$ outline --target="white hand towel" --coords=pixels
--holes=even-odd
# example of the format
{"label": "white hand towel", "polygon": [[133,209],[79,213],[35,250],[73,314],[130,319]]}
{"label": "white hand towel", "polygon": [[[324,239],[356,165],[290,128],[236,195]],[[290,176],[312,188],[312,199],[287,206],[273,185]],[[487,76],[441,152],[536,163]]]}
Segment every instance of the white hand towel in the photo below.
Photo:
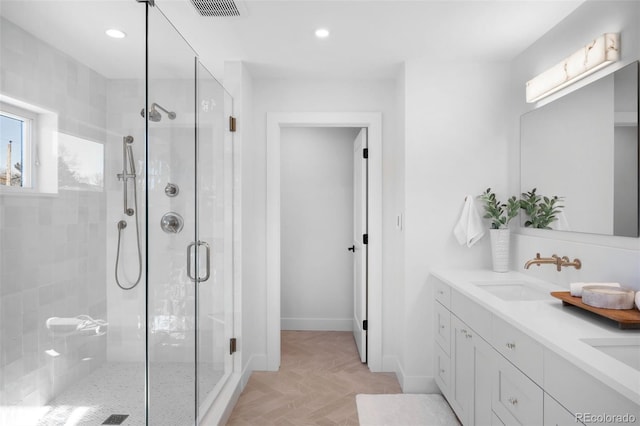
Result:
{"label": "white hand towel", "polygon": [[571,296],[578,297],[582,297],[582,290],[584,286],[591,285],[595,285],[613,287],[620,287],[620,283],[610,283],[590,282],[592,283],[586,282],[575,282],[570,284],[570,292]]}
{"label": "white hand towel", "polygon": [[485,228],[474,202],[474,197],[468,194],[465,198],[465,202],[459,219],[453,230],[453,232],[459,244],[471,247],[485,235]]}
{"label": "white hand towel", "polygon": [[635,293],[635,301],[636,307],[639,311],[640,309],[640,291],[639,291]]}

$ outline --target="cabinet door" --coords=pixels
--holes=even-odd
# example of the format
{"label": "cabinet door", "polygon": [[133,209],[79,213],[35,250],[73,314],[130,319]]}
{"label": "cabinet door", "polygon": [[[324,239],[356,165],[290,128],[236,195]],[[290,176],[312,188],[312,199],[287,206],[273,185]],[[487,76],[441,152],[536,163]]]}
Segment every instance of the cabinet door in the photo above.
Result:
{"label": "cabinet door", "polygon": [[473,344],[474,368],[474,386],[473,409],[472,421],[468,424],[479,426],[492,424],[492,395],[493,365],[495,357],[500,355],[479,335],[470,333]]}
{"label": "cabinet door", "polygon": [[434,302],[435,307],[434,311],[435,319],[435,339],[437,343],[447,355],[450,355],[450,343],[451,329],[450,331],[451,316],[450,312],[442,305],[438,302]]}
{"label": "cabinet door", "polygon": [[435,367],[436,371],[435,378],[436,383],[445,397],[445,398],[449,399],[451,398],[450,387],[450,356],[444,353],[443,349],[438,345],[436,345],[435,356]]}
{"label": "cabinet door", "polygon": [[580,422],[576,417],[546,393],[544,395],[544,426],[565,426],[584,425],[584,423]]}
{"label": "cabinet door", "polygon": [[474,369],[473,346],[469,327],[458,318],[452,314],[451,319],[451,361],[452,365],[451,372],[451,393],[452,399],[450,402],[454,410],[461,421],[465,425],[470,425],[472,416],[469,415],[472,409],[474,382]]}

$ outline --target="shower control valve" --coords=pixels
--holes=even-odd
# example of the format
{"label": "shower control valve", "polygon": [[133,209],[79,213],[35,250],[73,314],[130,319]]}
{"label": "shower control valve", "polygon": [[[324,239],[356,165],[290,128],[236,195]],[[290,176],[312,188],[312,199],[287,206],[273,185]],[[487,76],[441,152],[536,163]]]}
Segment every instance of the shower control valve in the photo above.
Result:
{"label": "shower control valve", "polygon": [[177,233],[181,231],[184,225],[184,220],[179,214],[172,212],[164,214],[161,220],[161,227],[164,232],[171,234]]}
{"label": "shower control valve", "polygon": [[164,190],[165,194],[169,197],[174,197],[178,195],[179,193],[179,189],[178,185],[171,183],[167,183]]}

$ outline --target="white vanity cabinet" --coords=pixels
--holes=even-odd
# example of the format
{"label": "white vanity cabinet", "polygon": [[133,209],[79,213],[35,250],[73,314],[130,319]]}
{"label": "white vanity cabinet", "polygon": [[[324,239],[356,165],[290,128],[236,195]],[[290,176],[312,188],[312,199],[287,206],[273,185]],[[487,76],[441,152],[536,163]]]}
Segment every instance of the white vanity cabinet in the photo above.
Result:
{"label": "white vanity cabinet", "polygon": [[[556,426],[589,424],[594,422],[583,416],[603,414],[632,416],[631,424],[640,424],[640,405],[608,386],[548,347],[544,341],[534,338],[537,334],[524,331],[530,326],[512,322],[499,306],[488,301],[476,302],[477,295],[461,286],[451,286],[439,279],[434,279],[435,297],[434,321],[436,382],[463,425],[533,425]],[[597,421],[602,424],[614,424],[618,416]]]}
{"label": "white vanity cabinet", "polygon": [[464,425],[486,425],[491,423],[491,388],[492,384],[491,369],[486,367],[491,364],[494,351],[485,340],[470,327],[456,316],[452,314],[451,327],[451,341],[452,345],[451,366],[451,404]]}
{"label": "white vanity cabinet", "polygon": [[574,419],[586,424],[595,423],[605,425],[629,424],[640,425],[640,406],[621,394],[612,389],[594,377],[585,373],[577,367],[552,351],[544,350],[544,383],[545,391],[572,413],[575,413]]}
{"label": "white vanity cabinet", "polygon": [[[477,324],[484,324],[480,328],[489,328],[490,320],[489,314],[478,306],[475,310],[464,297],[439,283],[436,289],[435,317],[436,355],[436,374],[435,381],[453,408],[460,421],[465,425],[488,425],[492,423],[491,398],[492,375],[491,369],[485,367],[492,364],[492,357],[497,355],[493,349],[476,331],[454,313],[459,312],[460,316],[478,320]],[[451,311],[451,306],[458,307],[458,311]],[[470,308],[462,310],[461,307]]]}

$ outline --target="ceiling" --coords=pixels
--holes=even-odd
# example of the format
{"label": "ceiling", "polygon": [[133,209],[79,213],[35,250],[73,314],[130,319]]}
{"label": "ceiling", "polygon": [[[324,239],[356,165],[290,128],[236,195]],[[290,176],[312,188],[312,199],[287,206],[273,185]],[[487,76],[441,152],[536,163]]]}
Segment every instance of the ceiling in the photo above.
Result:
{"label": "ceiling", "polygon": [[[580,5],[585,0],[493,0],[452,0],[444,1],[422,0],[245,0],[247,15],[237,18],[201,17],[188,0],[156,0],[157,8],[164,13],[198,53],[202,61],[219,79],[223,76],[224,60],[244,60],[255,78],[393,78],[403,60],[422,57],[438,61],[509,61],[526,48]],[[0,13],[8,19],[110,78],[124,78],[142,72],[144,49],[144,7],[133,0],[1,0]],[[174,40],[164,31],[151,32],[150,41],[158,55],[172,56]],[[117,26],[129,35],[123,40],[112,40],[104,36],[104,29]],[[317,39],[313,32],[320,27],[328,28],[331,33],[327,39]]]}

